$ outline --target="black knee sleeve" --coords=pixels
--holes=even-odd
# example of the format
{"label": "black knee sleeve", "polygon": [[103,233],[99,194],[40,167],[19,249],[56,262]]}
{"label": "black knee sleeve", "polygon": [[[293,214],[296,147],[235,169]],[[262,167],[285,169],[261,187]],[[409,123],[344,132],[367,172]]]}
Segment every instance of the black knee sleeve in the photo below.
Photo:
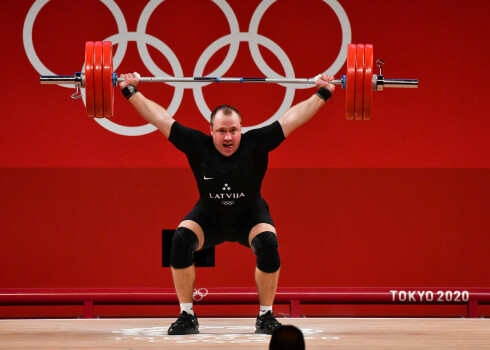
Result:
{"label": "black knee sleeve", "polygon": [[276,235],[272,232],[268,231],[264,231],[254,237],[251,243],[252,249],[255,255],[257,255],[257,268],[262,271],[268,273],[272,273],[277,271],[280,267],[280,260],[278,250],[278,243]]}
{"label": "black knee sleeve", "polygon": [[192,265],[194,261],[193,253],[197,250],[199,243],[197,236],[193,231],[187,228],[183,227],[178,227],[176,230],[172,239],[172,245],[170,257],[170,265],[174,268],[181,269],[186,268]]}

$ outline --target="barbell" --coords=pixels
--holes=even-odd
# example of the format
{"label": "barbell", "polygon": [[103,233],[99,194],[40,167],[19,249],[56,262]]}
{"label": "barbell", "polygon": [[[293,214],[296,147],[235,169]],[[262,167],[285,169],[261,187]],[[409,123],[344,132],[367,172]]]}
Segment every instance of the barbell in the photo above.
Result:
{"label": "barbell", "polygon": [[[81,88],[85,88],[87,114],[89,117],[108,118],[113,116],[114,108],[114,87],[125,78],[118,78],[117,73],[113,72],[113,66],[112,43],[108,41],[87,41],[85,47],[85,72],[77,72],[73,75],[49,76],[44,75],[40,77],[40,84],[75,84],[76,91],[71,97],[75,99],[81,97]],[[346,90],[345,117],[349,120],[371,120],[372,91],[381,91],[385,88],[418,88],[418,79],[386,79],[382,74],[382,59],[376,62],[380,71],[379,75],[373,74],[373,44],[349,44],[347,50],[347,73],[340,78],[329,82],[332,84],[339,85]],[[301,84],[315,84],[315,78],[281,78],[221,77],[140,77],[140,82],[205,83],[215,82]]]}

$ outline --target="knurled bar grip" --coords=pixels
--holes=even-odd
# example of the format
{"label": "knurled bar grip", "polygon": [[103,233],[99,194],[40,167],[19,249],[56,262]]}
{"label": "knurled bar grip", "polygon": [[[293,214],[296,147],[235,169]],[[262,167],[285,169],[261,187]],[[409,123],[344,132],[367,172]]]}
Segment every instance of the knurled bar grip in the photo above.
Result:
{"label": "knurled bar grip", "polygon": [[[196,82],[206,83],[210,82],[215,83],[215,82],[234,83],[273,83],[308,84],[315,84],[315,79],[299,78],[282,78],[238,77],[139,77],[140,82],[179,82],[183,83]],[[343,84],[341,79],[337,79],[329,82],[329,83],[339,85]],[[117,78],[117,81],[120,82],[126,80],[122,78]]]}

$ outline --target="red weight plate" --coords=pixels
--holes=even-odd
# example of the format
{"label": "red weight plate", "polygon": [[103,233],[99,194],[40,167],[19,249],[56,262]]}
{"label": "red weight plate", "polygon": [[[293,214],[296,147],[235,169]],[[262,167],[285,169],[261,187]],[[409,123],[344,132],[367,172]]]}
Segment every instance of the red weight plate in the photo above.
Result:
{"label": "red weight plate", "polygon": [[358,44],[356,48],[356,84],[355,103],[355,107],[354,120],[362,120],[363,110],[363,103],[364,81],[364,44]]}
{"label": "red weight plate", "polygon": [[114,102],[114,90],[112,84],[112,73],[113,69],[112,50],[112,43],[107,41],[103,42],[103,74],[102,78],[103,90],[103,103],[104,115],[107,119],[113,116]]}
{"label": "red weight plate", "polygon": [[364,86],[364,90],[363,113],[363,120],[371,120],[372,93],[373,89],[372,85],[373,69],[373,45],[369,44],[365,44],[365,65]]}
{"label": "red weight plate", "polygon": [[94,101],[94,64],[93,60],[94,56],[94,42],[86,42],[85,53],[85,87],[86,101],[87,115],[92,118],[95,116]]}
{"label": "red weight plate", "polygon": [[94,48],[94,89],[95,111],[95,115],[98,119],[104,117],[103,100],[103,87],[102,82],[103,78],[102,55],[103,54],[102,49],[102,41],[96,41]]}
{"label": "red weight plate", "polygon": [[355,91],[356,83],[355,85],[356,73],[356,44],[349,44],[347,51],[347,65],[346,98],[346,105],[345,109],[346,113],[346,120],[353,120],[354,116],[355,104]]}

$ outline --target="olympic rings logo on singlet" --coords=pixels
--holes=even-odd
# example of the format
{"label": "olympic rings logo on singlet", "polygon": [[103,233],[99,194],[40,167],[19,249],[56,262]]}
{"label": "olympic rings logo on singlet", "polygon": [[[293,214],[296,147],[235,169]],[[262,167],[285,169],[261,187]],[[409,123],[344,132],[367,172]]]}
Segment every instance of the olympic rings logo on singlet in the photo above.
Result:
{"label": "olympic rings logo on singlet", "polygon": [[[201,55],[195,66],[193,76],[202,76],[205,67],[210,58],[219,50],[227,45],[231,46],[222,64],[208,76],[224,76],[235,60],[237,55],[240,42],[248,42],[252,57],[257,66],[266,77],[273,78],[295,78],[294,69],[289,58],[279,45],[270,39],[258,33],[258,28],[263,15],[276,0],[264,0],[260,2],[251,18],[248,32],[240,32],[237,18],[230,5],[224,0],[212,0],[226,16],[230,29],[230,34],[219,38],[207,47]],[[114,0],[100,0],[110,11],[115,18],[119,33],[112,35],[102,40],[118,44],[113,61],[115,71],[123,59],[129,41],[135,41],[142,60],[148,70],[155,76],[170,76],[159,68],[151,58],[147,48],[147,44],[153,47],[166,57],[176,77],[183,76],[181,64],[176,56],[169,46],[156,37],[146,33],[146,28],[153,11],[165,0],[151,0],[144,8],[139,19],[136,32],[128,32],[125,16]],[[23,31],[23,39],[25,50],[30,62],[40,75],[56,75],[41,62],[34,49],[33,40],[33,30],[34,22],[41,9],[50,0],[37,0],[31,7],[25,19]],[[339,53],[332,65],[325,70],[325,74],[334,75],[342,68],[347,56],[347,46],[351,41],[351,29],[349,20],[345,11],[337,0],[322,0],[325,4],[329,5],[339,19],[342,32],[342,40]],[[166,108],[170,115],[175,115],[182,101],[184,89],[192,89],[195,101],[202,116],[207,120],[211,112],[204,99],[202,88],[208,84],[201,83],[166,83],[176,88],[169,106]],[[106,118],[95,118],[94,120],[107,130],[120,135],[133,136],[144,135],[155,131],[156,127],[150,124],[138,126],[125,126],[117,124]],[[291,107],[296,89],[310,88],[310,85],[286,84],[280,84],[287,88],[284,99],[278,110],[268,120],[256,125],[242,128],[243,132],[255,128],[267,125],[277,120]],[[259,50],[259,44],[267,48],[277,57],[285,72],[285,77],[279,74],[269,67],[263,58]],[[85,103],[85,91],[81,90],[84,103]],[[65,87],[73,88],[73,85],[59,85]]]}

